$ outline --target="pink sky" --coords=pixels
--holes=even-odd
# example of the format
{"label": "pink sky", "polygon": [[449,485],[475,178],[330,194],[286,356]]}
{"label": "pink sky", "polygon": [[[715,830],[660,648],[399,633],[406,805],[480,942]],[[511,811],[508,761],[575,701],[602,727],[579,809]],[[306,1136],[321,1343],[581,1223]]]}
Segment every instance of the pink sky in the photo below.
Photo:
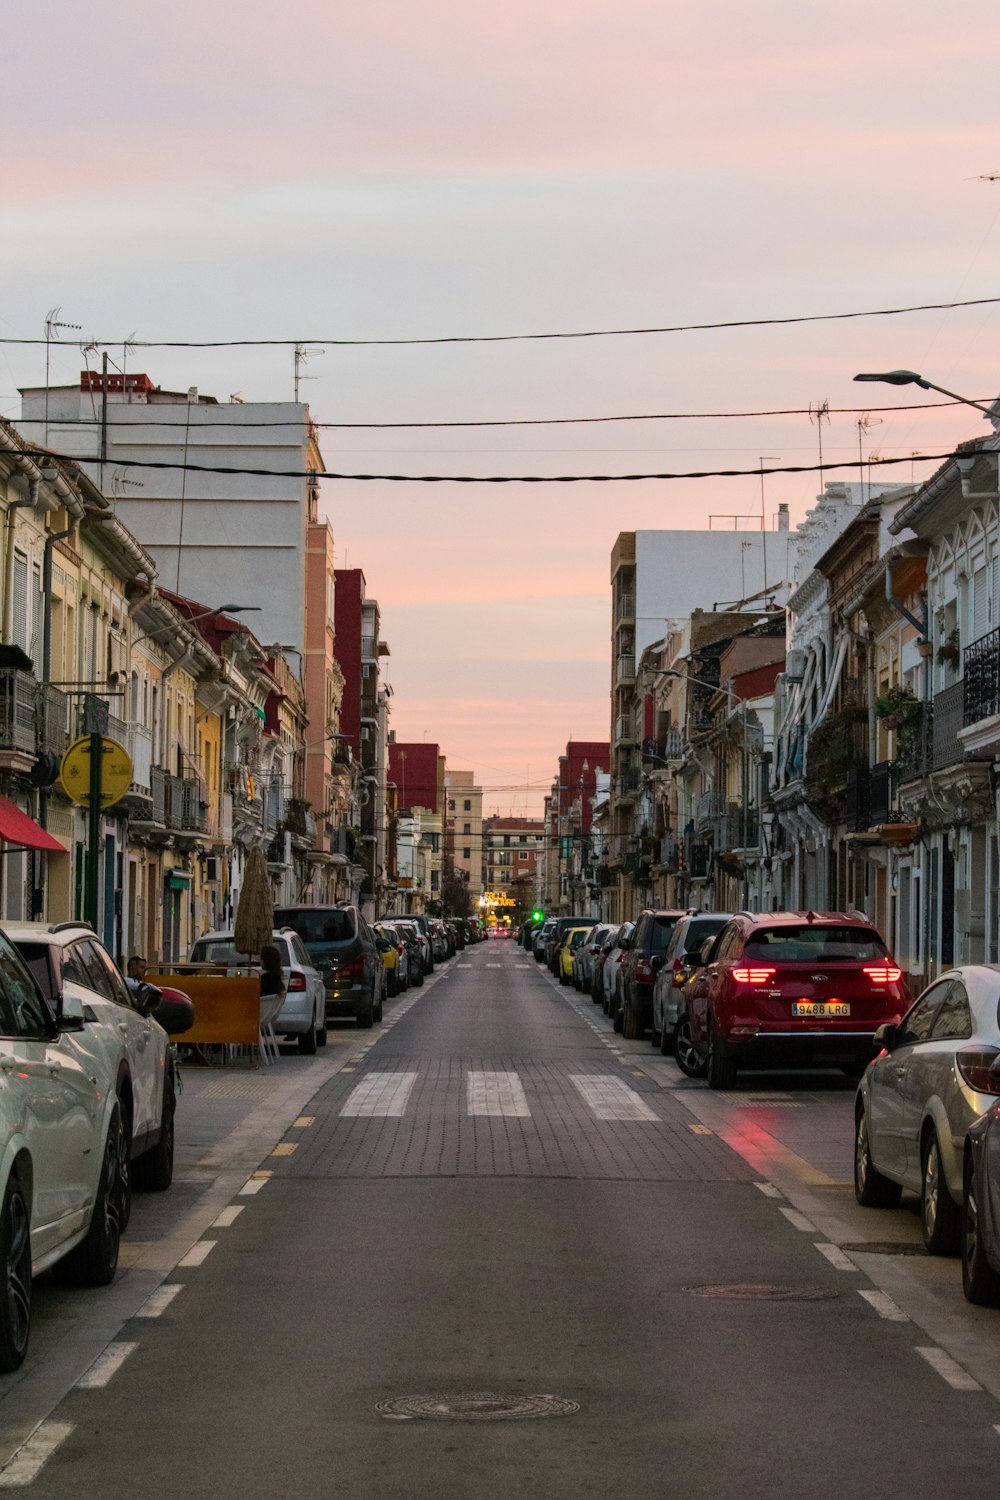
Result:
{"label": "pink sky", "polygon": [[[13,67],[5,83],[5,223],[0,334],[38,336],[50,306],[97,336],[355,338],[618,327],[890,306],[997,294],[1000,185],[974,179],[1000,169],[995,77],[1000,18],[986,0],[968,0],[960,16],[926,0],[810,6],[795,0],[664,5],[661,0],[509,1],[502,5],[370,3],[337,9],[308,0],[252,0],[237,9],[179,0],[158,9],[18,1],[4,21],[10,57],[44,59],[44,88],[31,67]],[[631,485],[509,487],[325,483],[340,562],[363,567],[392,648],[393,723],[400,737],[438,740],[454,764],[478,770],[490,805],[535,809],[567,738],[602,738],[608,730],[608,554],[619,529],[707,525],[710,514],[759,513],[759,483],[754,478]],[[843,323],[549,344],[333,349],[311,360],[304,392],[319,421],[474,419],[665,411],[891,404],[900,393],[850,383],[856,369],[909,366],[975,398],[1000,390],[996,308]],[[817,434],[806,417],[565,427],[322,433],[328,467],[345,473],[624,473],[813,461]],[[288,350],[144,352],[140,361],[160,384],[252,399],[291,399]],[[982,429],[968,410],[887,415],[863,439],[885,455],[940,451]],[[0,345],[0,412],[17,417],[16,387],[42,378],[41,351]],[[806,477],[768,480],[767,508],[787,499],[798,521],[817,490]],[[843,415],[823,431],[827,459],[857,455],[855,419]],[[55,351],[53,378],[76,378],[79,350]]]}

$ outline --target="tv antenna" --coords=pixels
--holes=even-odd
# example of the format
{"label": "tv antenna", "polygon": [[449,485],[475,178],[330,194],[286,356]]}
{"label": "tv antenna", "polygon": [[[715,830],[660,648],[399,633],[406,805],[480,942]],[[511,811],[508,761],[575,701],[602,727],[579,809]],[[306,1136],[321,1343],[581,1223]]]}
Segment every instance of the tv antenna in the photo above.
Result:
{"label": "tv antenna", "polygon": [[61,307],[57,306],[50,310],[46,316],[44,324],[45,356],[44,434],[43,443],[48,446],[50,355],[50,345],[53,340],[58,341],[60,329],[82,331],[82,325],[60,321]]}
{"label": "tv antenna", "polygon": [[318,377],[308,376],[301,373],[302,365],[308,361],[310,357],[325,354],[325,349],[303,343],[296,343],[294,347],[294,403],[299,404],[299,395],[300,381]]}
{"label": "tv antenna", "polygon": [[828,425],[830,421],[828,397],[821,401],[809,404],[809,421],[817,428],[820,480],[821,486],[823,483],[823,459],[822,428],[825,421]]}
{"label": "tv antenna", "polygon": [[[856,424],[858,431],[859,455],[859,466],[862,504],[865,503],[864,488],[864,467],[865,461],[863,449],[863,440],[873,426],[882,424],[882,419],[873,415],[869,412],[864,412],[859,417]],[[869,461],[876,459],[880,456],[878,449],[873,449],[869,454]],[[870,470],[869,471],[869,499],[871,487]]]}

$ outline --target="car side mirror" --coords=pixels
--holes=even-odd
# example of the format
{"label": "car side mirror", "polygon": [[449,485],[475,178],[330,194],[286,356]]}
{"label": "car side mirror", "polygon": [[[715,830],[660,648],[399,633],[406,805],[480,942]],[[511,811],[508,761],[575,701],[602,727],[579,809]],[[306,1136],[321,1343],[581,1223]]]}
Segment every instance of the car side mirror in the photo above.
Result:
{"label": "car side mirror", "polygon": [[650,967],[653,972],[657,972],[663,968],[663,955],[653,955],[650,960]]}
{"label": "car side mirror", "polygon": [[148,1017],[155,1011],[162,998],[162,992],[156,987],[145,981],[140,981],[135,988],[134,993],[136,1008],[143,1016]]}
{"label": "car side mirror", "polygon": [[877,1028],[873,1037],[874,1046],[878,1050],[892,1051],[898,1037],[898,1025],[894,1023],[886,1023]]}
{"label": "car side mirror", "polygon": [[56,1024],[60,1032],[82,1032],[86,1024],[83,1001],[77,996],[64,993],[57,996],[56,1017]]}

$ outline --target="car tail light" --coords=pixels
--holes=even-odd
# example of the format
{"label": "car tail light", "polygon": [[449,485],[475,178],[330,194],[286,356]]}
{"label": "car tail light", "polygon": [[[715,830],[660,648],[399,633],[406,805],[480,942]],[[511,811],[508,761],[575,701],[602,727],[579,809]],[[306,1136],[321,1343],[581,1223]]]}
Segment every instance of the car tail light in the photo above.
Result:
{"label": "car tail light", "polygon": [[292,972],[290,975],[286,988],[287,992],[303,992],[308,988],[304,974]]}
{"label": "car tail light", "polygon": [[675,975],[684,969],[684,963],[681,957],[675,957],[672,967]]}
{"label": "car tail light", "polygon": [[341,966],[338,971],[340,976],[348,978],[363,978],[365,969],[365,962],[363,954],[359,954]]}
{"label": "car tail light", "polygon": [[966,1083],[977,1092],[989,1094],[1000,1094],[1000,1070],[997,1066],[1000,1055],[1000,1049],[993,1047],[980,1048],[959,1050],[956,1054],[956,1059],[959,1070]]}
{"label": "car tail light", "polygon": [[877,965],[868,965],[863,968],[863,973],[873,984],[882,984],[897,983],[901,978],[902,972],[900,967],[887,963]]}
{"label": "car tail light", "polygon": [[646,958],[639,958],[636,963],[635,970],[635,979],[649,983],[655,979],[655,974]]}
{"label": "car tail light", "polygon": [[732,969],[732,975],[736,983],[760,986],[768,983],[776,973],[776,969],[772,967],[746,966]]}

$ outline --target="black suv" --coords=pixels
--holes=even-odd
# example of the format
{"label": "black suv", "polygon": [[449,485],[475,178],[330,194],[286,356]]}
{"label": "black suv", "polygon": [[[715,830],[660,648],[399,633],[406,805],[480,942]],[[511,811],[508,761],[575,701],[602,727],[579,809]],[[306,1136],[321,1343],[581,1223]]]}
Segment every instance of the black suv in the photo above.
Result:
{"label": "black suv", "polygon": [[375,934],[356,906],[295,905],[275,907],[274,927],[290,927],[300,938],[315,967],[322,977],[326,996],[325,1009],[327,1019],[354,1014],[359,1027],[368,1027],[381,1020],[385,986],[385,972]]}

